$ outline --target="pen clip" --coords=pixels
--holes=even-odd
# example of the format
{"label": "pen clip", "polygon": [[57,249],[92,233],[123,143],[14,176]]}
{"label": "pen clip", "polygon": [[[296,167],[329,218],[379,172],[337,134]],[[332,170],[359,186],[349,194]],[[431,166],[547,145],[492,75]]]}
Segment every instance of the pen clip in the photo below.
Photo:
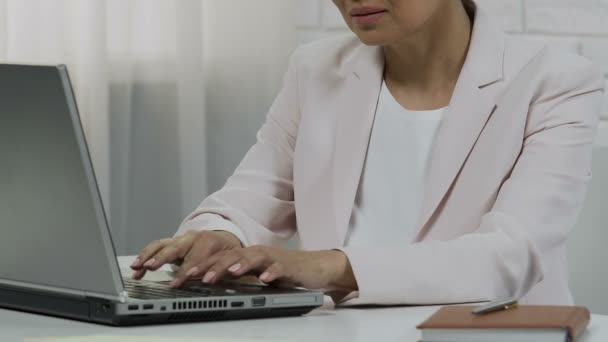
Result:
{"label": "pen clip", "polygon": [[511,299],[508,300],[504,300],[493,302],[477,307],[472,310],[472,314],[481,315],[493,312],[500,311],[508,310],[514,308],[518,306],[517,300]]}

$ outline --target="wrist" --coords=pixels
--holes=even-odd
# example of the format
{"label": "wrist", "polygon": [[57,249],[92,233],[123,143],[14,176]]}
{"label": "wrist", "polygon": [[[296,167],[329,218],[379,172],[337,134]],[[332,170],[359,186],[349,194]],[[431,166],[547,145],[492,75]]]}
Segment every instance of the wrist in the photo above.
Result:
{"label": "wrist", "polygon": [[323,254],[323,261],[321,264],[325,269],[324,271],[327,275],[328,283],[327,290],[346,291],[356,291],[358,288],[352,267],[346,254],[339,250],[329,250],[320,252]]}

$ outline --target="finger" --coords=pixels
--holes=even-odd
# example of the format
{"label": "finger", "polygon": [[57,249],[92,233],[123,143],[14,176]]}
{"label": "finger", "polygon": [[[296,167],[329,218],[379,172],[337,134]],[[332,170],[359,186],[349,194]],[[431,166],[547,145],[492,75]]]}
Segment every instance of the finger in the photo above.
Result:
{"label": "finger", "polygon": [[174,279],[172,281],[169,286],[172,288],[178,288],[182,286],[185,282],[192,278],[197,277],[200,275],[200,271],[199,267],[195,266],[193,266],[188,268],[188,271],[184,272],[178,276],[176,275]]}
{"label": "finger", "polygon": [[213,256],[209,256],[211,251],[207,248],[203,251],[194,251],[191,248],[192,253],[185,256],[183,264],[177,272],[174,279],[170,285],[172,287],[176,288],[182,286],[184,282],[191,278],[195,278],[201,275],[214,263],[219,259],[223,252],[217,253]]}
{"label": "finger", "polygon": [[159,251],[146,263],[142,266],[149,270],[154,271],[158,270],[162,266],[173,261],[181,258],[185,252],[183,252],[184,247],[178,244],[170,244]]}
{"label": "finger", "polygon": [[186,274],[190,273],[190,277],[198,276],[201,273],[192,271],[192,268],[196,266],[200,272],[204,272],[208,267],[203,267],[209,259],[214,253],[214,251],[219,249],[216,243],[213,239],[196,239],[192,246],[184,256],[182,265],[181,265],[176,274],[176,279],[178,279],[180,283],[187,278]]}
{"label": "finger", "polygon": [[138,280],[142,279],[145,275],[147,271],[146,269],[141,269],[136,271],[132,274],[132,278]]}
{"label": "finger", "polygon": [[229,267],[234,269],[236,264],[240,266],[239,260],[240,261],[242,257],[242,251],[234,250],[226,253],[220,258],[206,271],[202,281],[206,283],[214,283],[226,277]]}
{"label": "finger", "polygon": [[164,248],[158,251],[144,266],[150,270],[158,270],[162,266],[168,263],[180,262],[189,251],[193,245],[193,244],[196,239],[196,234],[189,232],[182,236],[171,239],[166,243]]}
{"label": "finger", "polygon": [[149,262],[150,258],[156,254],[159,250],[163,248],[169,239],[163,239],[161,240],[157,240],[147,245],[140,253],[131,266],[132,269],[137,270],[141,269],[145,263]]}
{"label": "finger", "polygon": [[275,281],[276,280],[281,278],[285,278],[287,274],[286,274],[284,266],[282,264],[275,262],[262,273],[259,277],[260,280],[266,283],[270,283]]}
{"label": "finger", "polygon": [[266,254],[258,249],[246,248],[248,249],[244,249],[244,253],[240,260],[238,260],[239,267],[235,264],[228,267],[231,268],[234,266],[234,268],[230,270],[233,276],[238,277],[250,273],[254,271],[260,271],[268,267],[273,261],[267,258]]}

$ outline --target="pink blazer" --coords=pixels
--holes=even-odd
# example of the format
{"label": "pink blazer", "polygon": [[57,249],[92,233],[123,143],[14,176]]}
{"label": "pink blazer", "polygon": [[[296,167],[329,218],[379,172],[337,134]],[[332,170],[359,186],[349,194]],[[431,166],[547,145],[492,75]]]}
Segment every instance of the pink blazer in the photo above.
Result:
{"label": "pink blazer", "polygon": [[348,304],[437,304],[484,301],[517,296],[524,303],[570,304],[572,299],[569,289],[565,242],[580,212],[591,175],[591,157],[594,134],[598,123],[604,82],[600,71],[585,58],[527,44],[501,32],[481,10],[477,10],[469,52],[432,150],[429,175],[415,240],[397,241],[392,246],[343,247],[364,161],[382,81],[384,62],[382,48],[366,46],[353,36],[323,40],[299,48],[291,59],[282,90],[272,106],[254,145],[222,189],[208,197],[181,225],[178,235],[190,230],[225,230],[233,232],[247,245],[282,245],[297,233],[304,250],[341,249],[349,256],[360,290],[349,297]]}

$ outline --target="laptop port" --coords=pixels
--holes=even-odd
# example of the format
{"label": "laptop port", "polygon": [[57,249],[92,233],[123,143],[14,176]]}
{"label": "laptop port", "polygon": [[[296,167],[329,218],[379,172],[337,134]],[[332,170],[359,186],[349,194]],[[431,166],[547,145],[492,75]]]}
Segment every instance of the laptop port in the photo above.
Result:
{"label": "laptop port", "polygon": [[231,304],[231,307],[244,307],[244,302],[240,301],[236,302],[232,302]]}
{"label": "laptop port", "polygon": [[266,302],[266,297],[256,297],[252,299],[252,306],[254,307],[258,307],[265,306]]}
{"label": "laptop port", "polygon": [[144,310],[149,310],[153,309],[154,305],[153,307],[153,304],[144,304],[143,307]]}
{"label": "laptop port", "polygon": [[139,305],[129,305],[128,308],[129,311],[134,311],[139,309]]}

